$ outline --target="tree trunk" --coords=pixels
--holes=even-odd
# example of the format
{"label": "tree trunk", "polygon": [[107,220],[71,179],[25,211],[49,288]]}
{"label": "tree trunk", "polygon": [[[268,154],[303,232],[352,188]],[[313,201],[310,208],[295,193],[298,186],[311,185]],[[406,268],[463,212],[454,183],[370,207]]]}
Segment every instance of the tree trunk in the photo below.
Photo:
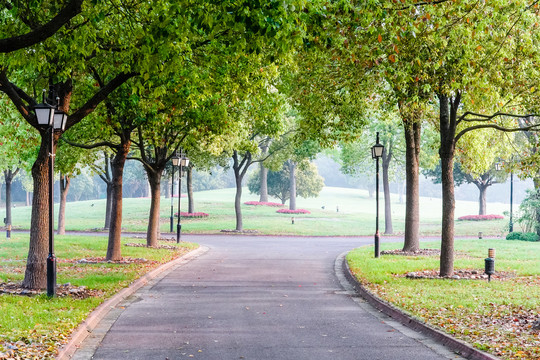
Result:
{"label": "tree trunk", "polygon": [[113,191],[113,186],[112,181],[108,181],[110,182],[106,182],[106,197],[107,195],[106,202],[106,208],[105,217],[104,230],[109,230],[111,222],[112,197]]}
{"label": "tree trunk", "polygon": [[119,147],[111,162],[112,178],[112,194],[111,216],[106,260],[121,260],[121,239],[122,207],[123,174],[125,162],[130,149],[131,141],[127,140]]}
{"label": "tree trunk", "polygon": [[264,165],[262,161],[259,165],[260,167],[260,197],[259,201],[262,202],[267,202],[269,201],[268,190],[268,185],[267,181],[268,175],[268,170]]}
{"label": "tree trunk", "polygon": [[145,166],[146,171],[149,183],[151,195],[151,202],[148,226],[147,231],[147,247],[158,247],[158,240],[160,232],[159,226],[160,220],[160,207],[161,185],[162,170],[149,169]]}
{"label": "tree trunk", "polygon": [[290,194],[289,209],[292,210],[296,210],[296,162],[289,160],[289,165],[290,187],[289,192]]}
{"label": "tree trunk", "polygon": [[60,174],[60,200],[59,204],[58,223],[58,227],[57,232],[60,236],[65,234],[65,213],[67,197],[68,192],[70,184],[70,177],[62,174]]}
{"label": "tree trunk", "polygon": [[6,214],[5,225],[7,226],[12,224],[12,181],[19,171],[17,168],[14,172],[10,169],[4,171],[4,175],[6,188],[5,190],[6,198]]}
{"label": "tree trunk", "polygon": [[[385,229],[384,234],[392,234],[393,232],[392,216],[391,211],[391,200],[389,178],[389,169],[391,158],[391,156],[383,156],[382,163],[383,180],[383,184],[385,207]],[[383,151],[386,153],[386,149]]]}
{"label": "tree trunk", "polygon": [[243,231],[243,223],[241,207],[242,185],[242,181],[245,174],[247,170],[252,163],[251,158],[251,154],[248,150],[240,162],[239,157],[237,150],[233,151],[233,168],[235,176],[236,191],[235,200],[236,227],[237,231]]}
{"label": "tree trunk", "polygon": [[453,100],[444,95],[440,94],[439,97],[440,105],[439,109],[440,113],[440,135],[441,143],[439,151],[441,161],[442,199],[443,206],[441,240],[440,276],[452,276],[454,268],[454,219],[455,203],[454,190],[453,161],[455,150],[455,135],[457,124],[457,110],[460,100],[459,92]]}
{"label": "tree trunk", "polygon": [[[30,240],[25,275],[22,286],[31,289],[42,289],[46,287],[46,261],[48,253],[48,238],[49,220],[48,216],[49,210],[48,198],[49,168],[49,154],[47,134],[45,131],[41,137],[41,143],[39,152],[37,158],[32,167],[33,187],[33,195],[31,219]],[[57,139],[55,135],[55,144]]]}
{"label": "tree trunk", "polygon": [[405,230],[405,235],[403,251],[419,251],[419,162],[421,124],[417,118],[413,117],[404,122],[404,129],[406,144],[406,207]]}
{"label": "tree trunk", "polygon": [[489,186],[482,185],[480,186],[478,186],[479,192],[479,215],[486,215],[486,195],[488,187]]}
{"label": "tree trunk", "polygon": [[192,172],[193,170],[191,166],[188,166],[186,170],[187,176],[186,181],[188,200],[188,213],[194,213],[195,211],[194,207],[193,186]]}
{"label": "tree trunk", "polygon": [[29,191],[26,191],[26,206],[31,206],[32,202],[31,201],[31,195]]}

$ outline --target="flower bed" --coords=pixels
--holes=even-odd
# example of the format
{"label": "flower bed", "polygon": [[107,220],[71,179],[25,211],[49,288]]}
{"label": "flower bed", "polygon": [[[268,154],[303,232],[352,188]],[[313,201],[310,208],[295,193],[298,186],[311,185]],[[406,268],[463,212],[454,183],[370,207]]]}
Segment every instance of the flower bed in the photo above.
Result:
{"label": "flower bed", "polygon": [[249,201],[244,203],[245,205],[262,206],[281,207],[285,206],[284,204],[272,202],[265,202],[253,201]]}
{"label": "flower bed", "polygon": [[[209,215],[209,214],[201,212],[188,213],[186,212],[181,212],[181,217],[186,218],[199,218],[208,217]],[[178,213],[175,213],[175,217],[178,217]]]}
{"label": "flower bed", "polygon": [[303,209],[292,210],[288,209],[280,209],[275,212],[286,214],[310,214],[310,211]]}
{"label": "flower bed", "polygon": [[463,221],[479,221],[492,220],[503,219],[505,218],[501,215],[497,215],[492,214],[488,215],[469,215],[463,216],[458,218],[458,220]]}

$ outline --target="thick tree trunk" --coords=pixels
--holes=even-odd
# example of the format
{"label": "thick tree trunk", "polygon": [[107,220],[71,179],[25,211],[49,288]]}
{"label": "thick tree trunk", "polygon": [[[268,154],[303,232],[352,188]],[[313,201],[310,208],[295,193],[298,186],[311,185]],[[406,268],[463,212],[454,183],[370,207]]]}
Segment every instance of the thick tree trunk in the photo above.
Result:
{"label": "thick tree trunk", "polygon": [[32,204],[31,197],[31,193],[28,191],[26,191],[26,206],[31,206]]}
{"label": "thick tree trunk", "polygon": [[268,190],[268,184],[267,180],[268,176],[268,170],[264,165],[262,161],[259,165],[260,167],[260,197],[259,201],[262,202],[267,202],[269,201]]}
{"label": "thick tree trunk", "polygon": [[111,215],[108,244],[106,260],[121,260],[121,240],[122,208],[123,173],[126,159],[130,149],[131,141],[128,140],[121,145],[111,162],[112,178],[112,200]]}
{"label": "thick tree trunk", "polygon": [[193,213],[195,212],[194,205],[193,186],[192,171],[192,167],[188,166],[186,169],[187,176],[186,181],[188,200],[188,213]]}
{"label": "thick tree trunk", "polygon": [[65,234],[65,213],[67,197],[68,192],[70,184],[70,177],[60,174],[60,198],[58,218],[58,227],[57,232],[60,236]]}
{"label": "thick tree trunk", "polygon": [[49,191],[48,186],[49,180],[48,176],[49,170],[49,163],[48,158],[49,152],[47,144],[48,142],[46,133],[42,133],[40,149],[36,160],[32,167],[33,187],[33,200],[31,218],[30,241],[26,267],[24,280],[21,286],[31,289],[42,289],[46,287],[46,261],[48,253],[48,238],[49,220],[48,215],[49,211],[48,196]]}
{"label": "thick tree trunk", "polygon": [[147,247],[158,247],[158,240],[160,232],[159,230],[160,216],[160,205],[161,187],[161,183],[162,171],[149,169],[145,167],[150,187],[151,197],[151,202],[148,226],[147,229]]}
{"label": "thick tree trunk", "polygon": [[479,192],[479,215],[486,215],[486,195],[488,187],[489,186],[481,185],[483,186],[478,186]]}
{"label": "thick tree trunk", "polygon": [[414,117],[404,122],[404,129],[406,144],[406,207],[405,230],[405,235],[403,251],[415,251],[419,250],[419,185],[419,161],[421,124]]}
{"label": "thick tree trunk", "polygon": [[289,195],[290,193],[289,205],[289,209],[292,210],[296,210],[296,162],[289,160],[289,168],[290,184]]}
{"label": "thick tree trunk", "polygon": [[441,162],[442,198],[443,208],[441,238],[440,276],[452,276],[454,269],[454,221],[455,201],[454,192],[453,161],[455,150],[455,133],[457,125],[457,110],[460,100],[459,93],[453,101],[445,95],[439,95],[440,107],[440,135],[441,143],[439,151]]}
{"label": "thick tree trunk", "polygon": [[391,211],[391,200],[389,178],[389,169],[391,156],[383,156],[382,166],[383,174],[383,184],[385,207],[385,229],[384,234],[392,234],[393,232],[392,216]]}

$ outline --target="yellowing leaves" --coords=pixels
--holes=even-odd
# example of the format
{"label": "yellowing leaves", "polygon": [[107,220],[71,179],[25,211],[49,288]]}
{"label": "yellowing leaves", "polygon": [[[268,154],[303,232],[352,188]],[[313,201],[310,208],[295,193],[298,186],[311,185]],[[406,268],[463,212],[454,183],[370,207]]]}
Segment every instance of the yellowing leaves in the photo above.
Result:
{"label": "yellowing leaves", "polygon": [[382,43],[382,38],[381,34],[379,34],[377,39],[378,39],[379,44],[381,41]]}
{"label": "yellowing leaves", "polygon": [[392,54],[387,58],[393,63],[395,63],[396,59],[395,55],[393,54]]}

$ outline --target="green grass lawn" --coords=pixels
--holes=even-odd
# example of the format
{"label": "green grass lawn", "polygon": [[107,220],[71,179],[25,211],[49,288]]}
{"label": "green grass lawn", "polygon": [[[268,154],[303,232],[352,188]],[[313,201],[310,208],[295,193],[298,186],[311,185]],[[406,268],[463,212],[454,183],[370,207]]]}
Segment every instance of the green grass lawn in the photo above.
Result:
{"label": "green grass lawn", "polygon": [[[325,187],[318,198],[297,199],[298,208],[308,209],[312,214],[295,215],[295,222],[293,226],[290,215],[276,213],[277,208],[261,206],[242,206],[244,230],[256,230],[263,234],[304,235],[315,236],[347,236],[372,235],[374,231],[375,213],[375,199],[369,197],[367,191],[354,189]],[[209,218],[193,219],[182,219],[182,232],[187,233],[216,233],[221,230],[235,229],[234,197],[235,189],[215,190],[194,193],[195,211],[209,213]],[[104,224],[105,200],[91,200],[93,201],[68,202],[66,212],[66,230],[101,230]],[[150,200],[146,198],[125,198],[123,204],[123,230],[141,232],[146,231]],[[435,235],[440,233],[441,199],[421,198],[421,219],[420,230],[423,235]],[[480,231],[485,235],[500,235],[506,232],[508,220],[495,220],[482,222],[456,221],[456,235],[477,235]],[[395,234],[400,234],[404,232],[405,205],[399,203],[396,195],[392,200],[393,225]],[[13,209],[13,228],[29,229],[31,208],[19,206]],[[161,232],[168,232],[170,228],[170,199],[161,198]],[[476,214],[478,206],[476,202],[456,201],[456,216]],[[489,203],[488,213],[501,214],[507,210],[508,205]],[[251,194],[244,188],[242,202],[258,200],[258,196]],[[380,228],[384,232],[384,217],[381,203]],[[182,211],[187,211],[187,198],[182,198]],[[173,199],[174,212],[177,212],[177,199]]]}
{"label": "green grass lawn", "polygon": [[[69,283],[74,286],[84,286],[97,292],[98,296],[79,299],[68,296],[49,298],[45,295],[29,296],[2,294],[0,304],[0,353],[7,353],[7,345],[18,347],[13,357],[28,358],[53,358],[58,346],[64,343],[75,327],[86,318],[93,309],[106,299],[152,269],[185,253],[198,245],[187,243],[181,243],[176,250],[122,246],[122,256],[127,259],[145,258],[148,262],[123,264],[107,263],[82,264],[69,260],[78,260],[105,256],[107,245],[107,237],[56,236],[55,251],[58,259],[57,280],[58,285]],[[24,276],[29,240],[27,234],[15,234],[10,241],[2,239],[0,243],[0,283],[20,283]],[[142,242],[142,240],[126,238],[123,243],[130,243]],[[166,245],[174,245],[169,241]]]}
{"label": "green grass lawn", "polygon": [[[540,332],[531,329],[532,322],[540,317],[540,243],[502,240],[475,240],[456,240],[456,252],[455,269],[478,269],[482,275],[484,263],[488,248],[496,248],[496,270],[508,272],[510,276],[507,280],[464,280],[436,279],[409,279],[401,276],[409,272],[439,268],[439,257],[384,255],[377,259],[373,258],[373,247],[363,247],[350,252],[347,257],[352,272],[368,289],[380,297],[428,323],[472,344],[478,348],[492,353],[506,359],[527,359],[540,358]],[[382,250],[400,248],[397,244],[382,244]],[[422,243],[422,247],[439,248],[439,243]]]}

